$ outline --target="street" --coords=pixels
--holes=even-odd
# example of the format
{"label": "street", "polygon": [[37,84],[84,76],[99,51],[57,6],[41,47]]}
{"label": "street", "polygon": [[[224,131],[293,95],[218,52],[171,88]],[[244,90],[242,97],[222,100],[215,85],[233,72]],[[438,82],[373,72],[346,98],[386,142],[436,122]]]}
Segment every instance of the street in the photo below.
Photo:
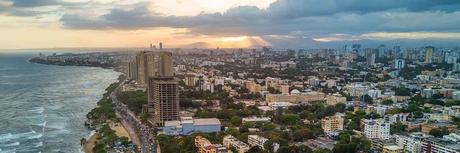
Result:
{"label": "street", "polygon": [[[156,143],[154,139],[155,134],[153,130],[146,125],[141,122],[134,114],[134,113],[129,110],[126,105],[119,101],[116,94],[116,91],[111,93],[111,96],[112,102],[115,106],[114,108],[116,112],[119,116],[123,123],[128,126],[127,129],[131,135],[133,134],[137,136],[137,139],[141,140],[140,141],[140,146],[138,146],[140,149],[141,153],[155,153],[157,149],[156,147]],[[134,139],[133,137],[133,142],[135,142]]]}

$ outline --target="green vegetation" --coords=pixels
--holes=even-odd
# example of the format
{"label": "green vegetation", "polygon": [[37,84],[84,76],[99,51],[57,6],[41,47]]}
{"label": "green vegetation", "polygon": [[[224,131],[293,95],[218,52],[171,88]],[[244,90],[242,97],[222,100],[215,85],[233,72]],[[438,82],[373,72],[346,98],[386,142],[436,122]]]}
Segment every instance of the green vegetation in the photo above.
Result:
{"label": "green vegetation", "polygon": [[359,137],[353,136],[353,133],[349,132],[344,132],[339,134],[339,142],[334,146],[333,151],[335,153],[350,153],[363,152],[367,152],[370,150],[371,144],[370,140],[369,140],[364,137]]}
{"label": "green vegetation", "polygon": [[109,96],[110,96],[110,92],[111,93],[118,87],[122,80],[126,79],[125,78],[122,74],[118,79],[119,81],[110,85],[105,89],[106,93],[104,93],[102,98],[97,102],[98,106],[90,111],[86,116],[89,121],[91,126],[95,125],[96,126],[106,122],[108,120],[116,121],[118,120],[116,117],[114,109],[113,111],[113,106],[112,101]]}
{"label": "green vegetation", "polygon": [[123,92],[119,93],[118,97],[119,99],[122,103],[126,104],[127,107],[136,114],[138,114],[142,112],[143,105],[147,104],[147,93],[142,91],[126,91],[128,92]]}
{"label": "green vegetation", "polygon": [[404,132],[407,126],[408,125],[405,125],[401,122],[399,121],[393,124],[391,124],[390,129],[391,134],[399,134]]}
{"label": "green vegetation", "polygon": [[210,143],[221,143],[223,136],[222,134],[214,133],[195,133],[188,136],[179,137],[175,137],[162,134],[158,135],[156,138],[160,146],[161,150],[162,153],[193,153],[197,152],[197,148],[195,147],[194,140],[196,136],[202,136],[206,138],[212,142]]}
{"label": "green vegetation", "polygon": [[409,88],[401,87],[397,87],[399,88],[394,88],[395,94],[395,95],[400,96],[410,96],[411,94],[411,90]]}
{"label": "green vegetation", "polygon": [[380,103],[383,105],[392,105],[394,102],[391,100],[385,100]]}
{"label": "green vegetation", "polygon": [[93,149],[94,153],[107,153],[106,146],[112,146],[116,144],[114,143],[119,143],[122,145],[128,145],[131,143],[127,137],[118,137],[112,129],[106,124],[105,124],[101,126],[101,127],[97,132],[97,140]]}
{"label": "green vegetation", "polygon": [[441,137],[445,135],[448,135],[449,133],[448,129],[445,127],[441,128],[437,128],[433,129],[429,132],[429,134],[434,136],[437,137]]}

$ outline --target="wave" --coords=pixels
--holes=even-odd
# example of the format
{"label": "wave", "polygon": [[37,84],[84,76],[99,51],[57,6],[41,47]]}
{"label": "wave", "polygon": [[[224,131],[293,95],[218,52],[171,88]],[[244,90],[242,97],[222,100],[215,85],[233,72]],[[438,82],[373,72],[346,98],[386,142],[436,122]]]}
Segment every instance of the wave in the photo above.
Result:
{"label": "wave", "polygon": [[20,145],[20,142],[13,142],[15,143],[11,143],[3,145],[3,147],[11,147]]}
{"label": "wave", "polygon": [[0,142],[7,142],[12,140],[16,140],[17,139],[26,137],[27,138],[32,137],[30,138],[34,137],[38,137],[38,135],[43,135],[40,133],[37,134],[35,131],[31,130],[33,131],[23,133],[13,134],[12,133],[2,134],[0,136]]}
{"label": "wave", "polygon": [[31,110],[28,111],[30,112],[42,114],[44,112],[44,108],[42,105],[41,107],[37,107]]}
{"label": "wave", "polygon": [[29,136],[27,139],[38,139],[42,137],[44,135],[40,133],[36,135]]}
{"label": "wave", "polygon": [[1,149],[2,153],[15,153],[16,151],[16,149],[11,149],[13,150],[2,150]]}
{"label": "wave", "polygon": [[35,146],[36,147],[42,147],[43,146],[43,142],[39,141],[41,142],[35,143],[34,142]]}

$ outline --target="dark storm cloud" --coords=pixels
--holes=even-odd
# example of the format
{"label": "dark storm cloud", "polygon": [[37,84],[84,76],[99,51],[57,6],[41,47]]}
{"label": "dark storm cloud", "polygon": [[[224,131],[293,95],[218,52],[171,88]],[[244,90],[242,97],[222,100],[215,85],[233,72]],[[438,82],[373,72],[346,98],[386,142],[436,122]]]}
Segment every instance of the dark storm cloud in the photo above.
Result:
{"label": "dark storm cloud", "polygon": [[266,9],[260,9],[256,7],[243,6],[230,9],[224,13],[202,14],[190,17],[166,16],[151,13],[144,4],[129,8],[113,8],[109,13],[93,18],[88,18],[84,16],[75,14],[66,14],[60,20],[65,27],[79,29],[132,29],[160,27],[188,28],[197,33],[215,35],[238,35],[242,34],[253,35],[288,34],[294,31],[301,31],[319,33],[341,32],[356,33],[379,31],[442,31],[457,30],[459,21],[460,15],[457,11],[460,9],[460,0],[280,0],[273,3]]}
{"label": "dark storm cloud", "polygon": [[59,5],[65,4],[67,3],[57,0],[9,0],[12,2],[12,6],[15,7],[38,7],[42,6]]}

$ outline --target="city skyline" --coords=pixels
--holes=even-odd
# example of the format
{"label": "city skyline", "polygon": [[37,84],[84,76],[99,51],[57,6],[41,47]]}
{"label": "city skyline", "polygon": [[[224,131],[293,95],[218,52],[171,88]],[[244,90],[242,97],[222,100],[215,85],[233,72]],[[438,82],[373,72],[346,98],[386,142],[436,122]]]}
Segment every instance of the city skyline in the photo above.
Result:
{"label": "city skyline", "polygon": [[214,1],[210,0],[202,1],[195,0],[187,1],[147,0],[84,0],[72,1],[50,0],[0,0],[0,32],[8,37],[0,37],[0,49],[51,48],[65,48],[96,47],[112,48],[143,47],[152,42],[165,42],[167,48],[181,47],[186,48],[240,48],[270,46],[277,48],[310,48],[330,46],[340,46],[345,44],[358,43],[371,46],[382,44],[405,46],[427,46],[454,47],[460,39],[458,25],[460,18],[460,1],[450,0],[394,0],[369,2],[360,0],[330,0],[326,1],[310,0],[266,0],[258,1],[228,0]]}

